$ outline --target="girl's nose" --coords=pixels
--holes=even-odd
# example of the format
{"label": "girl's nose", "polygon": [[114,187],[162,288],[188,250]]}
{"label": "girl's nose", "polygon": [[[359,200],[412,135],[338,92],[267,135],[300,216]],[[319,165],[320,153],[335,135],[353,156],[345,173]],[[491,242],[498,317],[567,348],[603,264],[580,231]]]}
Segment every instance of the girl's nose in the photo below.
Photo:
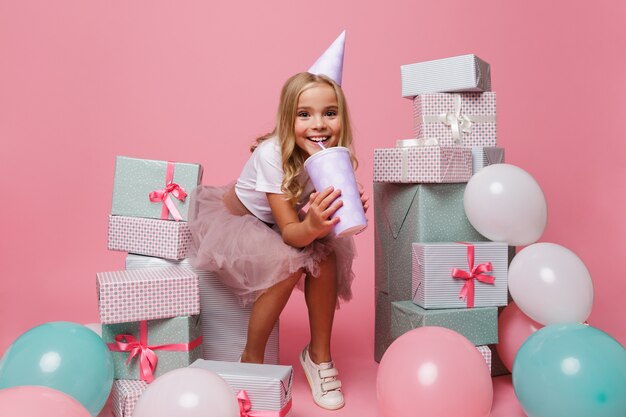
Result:
{"label": "girl's nose", "polygon": [[323,117],[317,117],[315,120],[315,127],[319,128],[323,128],[325,125]]}

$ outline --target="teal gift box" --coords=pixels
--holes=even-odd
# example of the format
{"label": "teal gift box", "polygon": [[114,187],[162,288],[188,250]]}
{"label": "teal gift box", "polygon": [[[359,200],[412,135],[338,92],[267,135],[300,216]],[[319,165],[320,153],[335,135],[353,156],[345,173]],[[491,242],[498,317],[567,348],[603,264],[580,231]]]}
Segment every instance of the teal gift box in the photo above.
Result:
{"label": "teal gift box", "polygon": [[498,307],[480,307],[469,309],[464,308],[456,309],[446,309],[426,310],[409,301],[392,302],[391,311],[391,335],[394,340],[403,334],[418,327],[431,326],[436,326],[448,328],[464,336],[476,346],[493,344],[498,342]]}
{"label": "teal gift box", "polygon": [[184,220],[188,220],[189,194],[201,183],[203,170],[200,164],[141,159],[122,156],[117,156],[116,163],[111,215],[150,218],[168,220]]}
{"label": "teal gift box", "polygon": [[451,242],[464,241],[471,242],[488,240],[473,228],[466,216],[463,204],[463,197],[466,183],[446,184],[412,184],[374,183],[375,246],[375,286],[377,291],[381,291],[390,295],[390,301],[412,300],[412,243],[417,242]]}
{"label": "teal gift box", "polygon": [[[143,380],[149,383],[155,378],[175,369],[186,367],[202,356],[202,344],[200,315],[134,322],[102,325],[102,338],[110,349],[114,363],[114,379],[137,380]],[[141,355],[145,355],[148,359],[156,357],[156,362],[153,368],[147,365],[141,365]],[[128,359],[133,350],[137,351],[136,356]]]}

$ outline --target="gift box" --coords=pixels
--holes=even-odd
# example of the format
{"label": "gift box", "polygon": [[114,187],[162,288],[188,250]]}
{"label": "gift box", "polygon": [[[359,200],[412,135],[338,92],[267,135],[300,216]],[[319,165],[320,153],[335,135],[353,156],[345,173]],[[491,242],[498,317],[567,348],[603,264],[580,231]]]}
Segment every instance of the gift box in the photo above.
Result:
{"label": "gift box", "polygon": [[190,366],[194,368],[206,369],[217,374],[227,382],[237,397],[241,407],[252,415],[256,413],[265,413],[273,415],[291,416],[292,399],[291,394],[292,386],[293,370],[291,366],[274,365],[228,362],[198,360]]}
{"label": "gift box", "polygon": [[410,98],[419,95],[430,93],[469,91],[491,91],[490,65],[478,57],[472,54],[464,55],[406,65],[401,66],[402,96]]}
{"label": "gift box", "polygon": [[393,341],[391,334],[391,304],[389,296],[387,293],[380,291],[375,291],[375,313],[374,358],[376,362],[380,362],[384,353]]}
{"label": "gift box", "polygon": [[98,303],[101,323],[105,324],[124,323],[143,320],[149,320],[182,316],[198,315],[200,311],[198,279],[197,275],[188,269],[181,267],[168,267],[97,273],[97,283]]}
{"label": "gift box", "polygon": [[417,138],[431,138],[438,141],[441,146],[496,147],[496,93],[491,92],[487,93],[426,94],[414,98],[414,133]]}
{"label": "gift box", "polygon": [[412,146],[408,147],[404,147],[374,149],[374,182],[405,183],[450,183],[467,182],[472,174],[472,154],[470,149],[459,147],[421,146]]}
{"label": "gift box", "polygon": [[203,169],[199,164],[141,159],[122,156],[117,156],[116,163],[111,214],[123,216],[142,217],[160,219],[187,220],[189,201],[188,195],[201,183]]}
{"label": "gift box", "polygon": [[[219,361],[238,361],[246,343],[247,329],[252,306],[242,307],[237,298],[228,287],[224,285],[214,273],[194,268],[190,264],[188,259],[180,260],[169,260],[133,254],[129,254],[126,258],[126,270],[173,266],[182,266],[194,272],[199,277],[199,289],[203,360],[207,359]],[[270,335],[266,345],[264,363],[271,364],[278,364],[279,358],[279,323],[277,322]]]}
{"label": "gift box", "polygon": [[473,174],[475,174],[485,167],[490,165],[497,164],[505,162],[504,153],[504,148],[496,147],[472,147],[473,170]]}
{"label": "gift box", "polygon": [[175,222],[163,220],[134,217],[110,215],[108,225],[108,250],[123,251],[169,259],[182,259],[187,256],[192,238],[190,229],[186,222]]}
{"label": "gift box", "polygon": [[135,407],[136,403],[147,387],[148,385],[145,381],[137,380],[114,380],[111,392],[111,408],[112,412],[115,417],[131,417]]}
{"label": "gift box", "polygon": [[465,308],[457,309],[445,309],[427,310],[422,308],[410,301],[398,301],[391,304],[391,335],[394,339],[415,328],[426,326],[436,326],[448,328],[457,332],[465,337],[476,346],[487,345],[498,342],[498,322],[497,307],[480,307],[469,309]]}
{"label": "gift box", "polygon": [[412,300],[411,281],[412,266],[411,251],[413,242],[483,241],[487,240],[473,228],[466,217],[463,204],[463,196],[466,184],[408,184],[374,183],[375,251],[375,282],[376,290],[389,294],[391,301]]}
{"label": "gift box", "polygon": [[[109,348],[114,364],[114,375],[115,379],[136,380],[143,380],[149,383],[155,378],[175,369],[186,367],[202,356],[202,341],[200,325],[200,316],[192,316],[124,323],[102,324],[102,338]],[[142,360],[142,355],[146,355],[147,361]]]}
{"label": "gift box", "polygon": [[484,359],[491,374],[492,366],[492,352],[488,346],[476,346],[477,350],[480,352]]}
{"label": "gift box", "polygon": [[478,242],[472,243],[459,242],[455,243],[412,243],[412,301],[425,309],[489,307],[505,306],[508,302],[508,245],[503,242]]}
{"label": "gift box", "polygon": [[487,345],[492,353],[492,358],[491,375],[492,377],[504,375],[509,375],[511,372],[507,369],[497,351],[497,344]]}

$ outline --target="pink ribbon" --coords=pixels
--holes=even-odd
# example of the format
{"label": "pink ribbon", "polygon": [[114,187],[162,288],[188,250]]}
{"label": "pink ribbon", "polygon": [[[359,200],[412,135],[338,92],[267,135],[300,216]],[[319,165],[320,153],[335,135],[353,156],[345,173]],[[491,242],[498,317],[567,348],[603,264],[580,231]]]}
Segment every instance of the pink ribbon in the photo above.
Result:
{"label": "pink ribbon", "polygon": [[453,268],[452,273],[453,278],[466,280],[465,284],[462,288],[459,294],[459,298],[467,300],[467,308],[474,308],[474,296],[475,288],[474,281],[475,279],[484,283],[493,285],[495,280],[494,276],[483,274],[486,272],[492,272],[492,266],[491,262],[484,263],[474,266],[474,256],[475,248],[473,244],[462,242],[456,242],[467,246],[467,253],[469,272],[458,268]]}
{"label": "pink ribbon", "polygon": [[136,355],[139,355],[140,373],[140,379],[150,383],[154,380],[154,373],[159,359],[153,350],[182,351],[189,351],[194,349],[200,345],[202,341],[201,336],[193,341],[188,343],[153,345],[149,346],[147,343],[148,330],[147,321],[140,321],[140,341],[137,341],[133,335],[116,335],[115,339],[116,343],[107,343],[109,350],[116,352],[130,352],[129,356],[126,361],[127,366]]}
{"label": "pink ribbon", "polygon": [[290,410],[292,405],[292,401],[290,399],[280,411],[251,411],[251,403],[247,393],[245,390],[240,390],[236,396],[239,404],[240,412],[240,417],[284,417]]}
{"label": "pink ribbon", "polygon": [[170,212],[175,221],[180,221],[182,217],[171,199],[170,194],[184,202],[187,195],[183,187],[173,182],[174,167],[174,163],[167,161],[166,180],[166,185],[163,189],[150,192],[149,197],[150,201],[158,203],[162,201],[163,205],[162,208],[161,219],[167,220]]}

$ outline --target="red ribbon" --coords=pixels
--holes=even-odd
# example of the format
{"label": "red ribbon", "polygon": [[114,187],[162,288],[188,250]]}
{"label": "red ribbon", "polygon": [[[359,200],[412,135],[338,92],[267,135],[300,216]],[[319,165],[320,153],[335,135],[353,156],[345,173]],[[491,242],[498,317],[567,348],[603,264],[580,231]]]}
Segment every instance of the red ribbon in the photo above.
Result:
{"label": "red ribbon", "polygon": [[154,380],[154,374],[158,361],[158,357],[152,350],[183,351],[189,351],[194,349],[200,345],[202,341],[201,336],[193,341],[188,343],[153,345],[149,346],[147,342],[148,330],[147,321],[140,321],[140,341],[137,341],[133,335],[128,334],[116,335],[115,339],[116,343],[106,343],[110,350],[116,352],[130,352],[126,362],[127,366],[135,356],[139,354],[140,374],[140,379],[150,383]]}
{"label": "red ribbon", "polygon": [[167,220],[170,212],[175,221],[180,221],[182,217],[171,199],[170,194],[184,202],[187,195],[183,187],[173,182],[174,167],[174,163],[167,161],[166,180],[166,186],[161,190],[150,191],[149,198],[151,202],[162,202],[163,204],[162,208],[161,219]]}
{"label": "red ribbon", "polygon": [[251,411],[251,403],[247,393],[245,390],[240,390],[236,396],[239,404],[240,412],[240,417],[284,417],[290,411],[292,404],[291,398],[280,411]]}
{"label": "red ribbon", "polygon": [[453,278],[466,280],[465,284],[462,288],[459,294],[459,298],[467,300],[467,308],[474,308],[474,291],[475,293],[474,282],[475,279],[484,283],[493,285],[495,280],[494,276],[483,274],[486,272],[492,272],[492,266],[491,262],[484,263],[474,266],[474,256],[475,248],[473,244],[462,242],[456,242],[467,246],[467,253],[469,272],[458,268],[453,268],[452,273]]}

